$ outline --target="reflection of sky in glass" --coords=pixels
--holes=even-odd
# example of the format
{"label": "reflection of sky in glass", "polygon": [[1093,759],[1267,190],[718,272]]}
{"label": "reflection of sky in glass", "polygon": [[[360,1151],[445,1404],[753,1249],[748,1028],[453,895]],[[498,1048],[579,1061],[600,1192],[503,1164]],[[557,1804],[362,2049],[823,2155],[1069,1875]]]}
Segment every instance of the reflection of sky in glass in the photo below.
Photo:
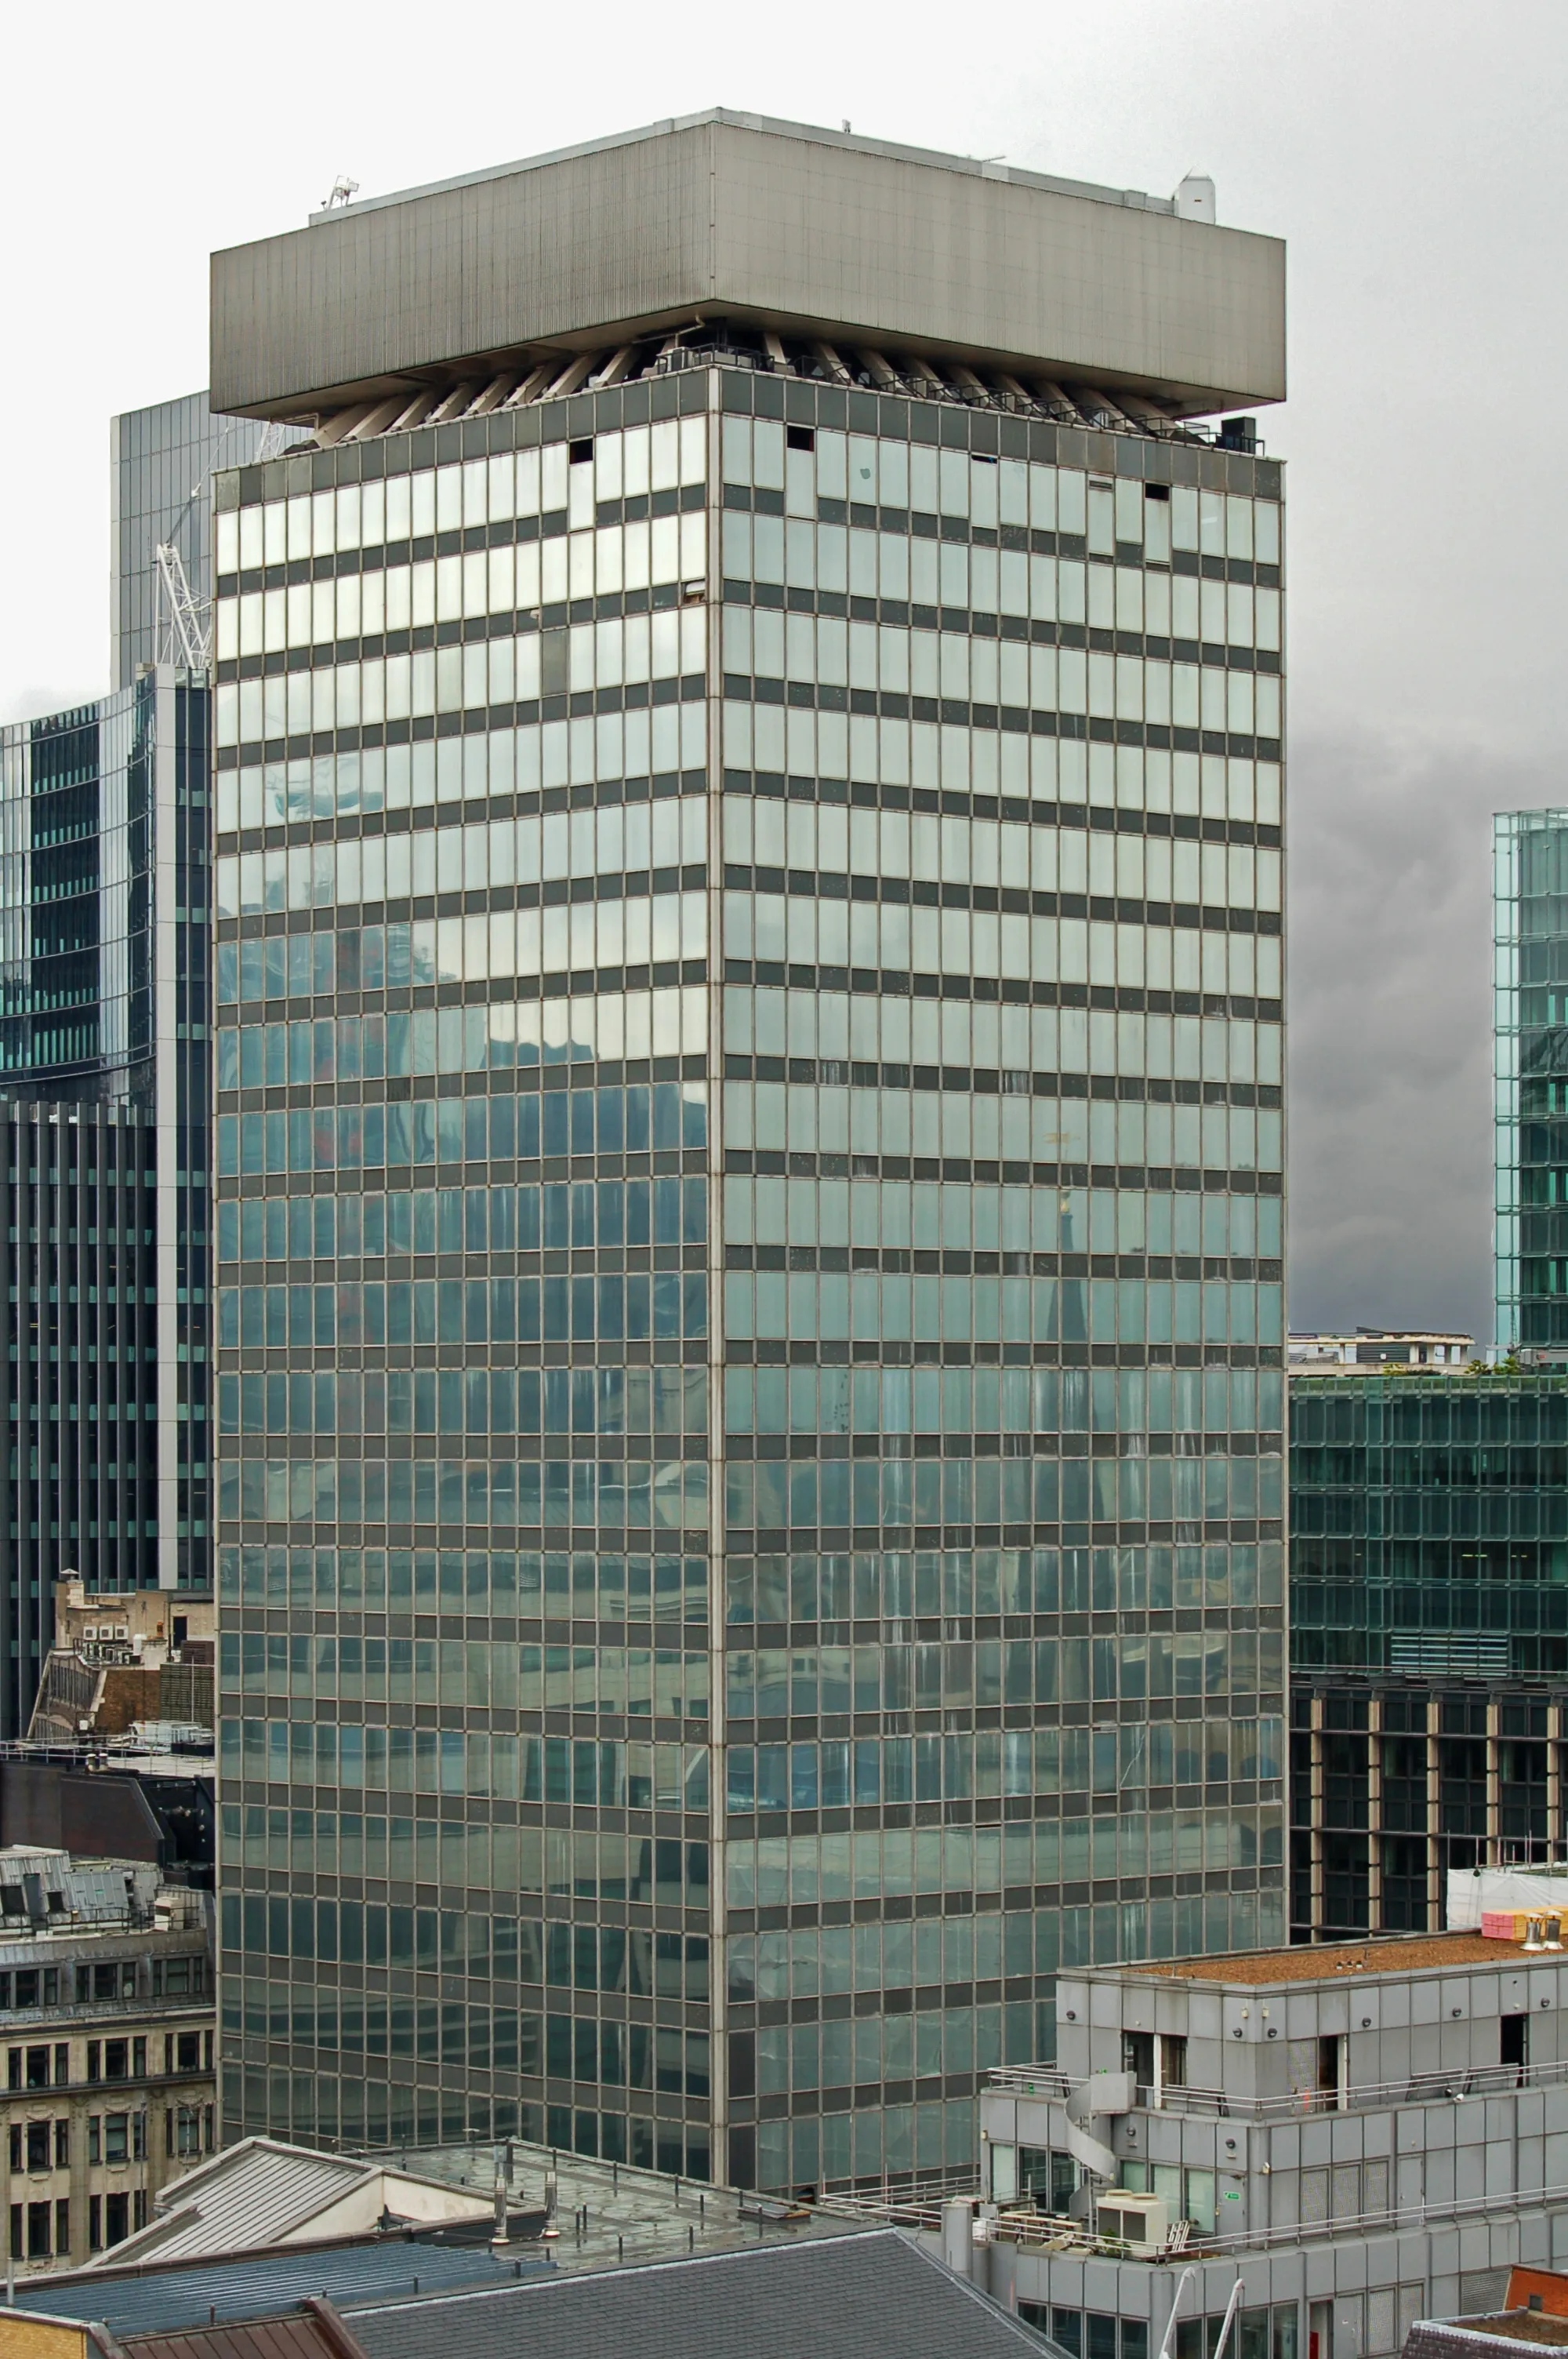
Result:
{"label": "reflection of sky in glass", "polygon": [[1568,810],[1499,814],[1495,824],[1494,886],[1495,943],[1494,989],[1496,1338],[1499,1347],[1568,1353],[1568,1218],[1563,1208],[1568,1190]]}
{"label": "reflection of sky in glass", "polygon": [[0,732],[0,839],[5,873],[0,878],[0,1070],[22,1073],[120,1065],[150,1049],[152,692],[135,687],[92,704]]}

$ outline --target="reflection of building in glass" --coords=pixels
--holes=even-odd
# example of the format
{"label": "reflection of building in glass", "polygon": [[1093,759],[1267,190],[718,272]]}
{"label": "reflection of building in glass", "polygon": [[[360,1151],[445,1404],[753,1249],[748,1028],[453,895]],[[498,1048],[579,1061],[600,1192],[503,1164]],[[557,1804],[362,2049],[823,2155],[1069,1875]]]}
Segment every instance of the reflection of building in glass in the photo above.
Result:
{"label": "reflection of building in glass", "polygon": [[1465,1365],[1473,1357],[1474,1337],[1455,1331],[1397,1331],[1371,1328],[1336,1332],[1292,1332],[1288,1338],[1287,1364],[1291,1373],[1327,1373],[1339,1366],[1443,1367]]}
{"label": "reflection of building in glass", "polygon": [[1445,1871],[1483,1862],[1561,1856],[1568,1832],[1562,1761],[1568,1663],[1568,1374],[1440,1375],[1376,1370],[1291,1379],[1291,1641],[1292,1677],[1292,1922],[1301,1934],[1440,1928]]}
{"label": "reflection of building in glass", "polygon": [[1568,1358],[1568,811],[1498,813],[1495,822],[1495,1120],[1497,1344],[1528,1360]]}
{"label": "reflection of building in glass", "polygon": [[[177,549],[194,598],[204,608],[210,597],[211,509],[210,483],[214,470],[247,463],[256,456],[269,429],[254,419],[211,416],[205,390],[116,416],[111,422],[112,549],[111,677],[119,688],[130,687],[141,667],[169,652],[159,645],[160,614],[154,554],[161,542]],[[298,429],[274,427],[266,448],[277,449],[298,440]]]}
{"label": "reflection of building in glass", "polygon": [[[1280,472],[1239,429],[1220,448],[1179,423],[1276,380],[1272,245],[1151,205],[806,131],[702,121],[343,214],[217,262],[214,397],[319,420],[319,447],[220,477],[215,495],[221,1688],[231,2127],[378,2141],[492,2129],[768,2186],[968,2164],[979,2074],[1048,2047],[1057,1963],[1282,1934]],[[688,229],[632,268],[643,225],[687,201],[766,242],[780,174],[847,255],[763,333],[749,260],[713,259],[734,313],[661,308]],[[1032,309],[1051,234],[1129,277],[1121,394],[1090,390]],[[888,326],[955,207],[987,252],[1024,257],[996,317]],[[433,263],[471,237],[493,252],[496,313],[475,319]],[[284,292],[297,248],[329,272],[362,233],[341,310]],[[614,182],[614,286],[570,224]],[[882,330],[851,325],[860,268],[887,274]],[[537,205],[572,277],[540,277]]]}
{"label": "reflection of building in glass", "polygon": [[11,1350],[0,1367],[11,1438],[8,1511],[0,1517],[0,1582],[8,1600],[9,1668],[0,1684],[0,1734],[24,1728],[49,1640],[51,1586],[66,1571],[82,1570],[96,1589],[206,1584],[207,1021],[207,694],[205,682],[165,669],[92,705],[0,731],[0,1148],[9,1178],[5,1225]]}

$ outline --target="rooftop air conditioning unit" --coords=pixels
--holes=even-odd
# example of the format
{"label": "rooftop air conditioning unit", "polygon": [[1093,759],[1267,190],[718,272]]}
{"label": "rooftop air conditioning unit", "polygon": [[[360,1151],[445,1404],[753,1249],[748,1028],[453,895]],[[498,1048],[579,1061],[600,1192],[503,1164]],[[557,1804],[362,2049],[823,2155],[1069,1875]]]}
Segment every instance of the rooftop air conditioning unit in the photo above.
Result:
{"label": "rooftop air conditioning unit", "polygon": [[1111,2188],[1101,2194],[1097,2206],[1097,2227],[1099,2236],[1119,2240],[1137,2252],[1152,2253],[1164,2249],[1170,2224],[1168,2205],[1164,2198],[1147,2193]]}

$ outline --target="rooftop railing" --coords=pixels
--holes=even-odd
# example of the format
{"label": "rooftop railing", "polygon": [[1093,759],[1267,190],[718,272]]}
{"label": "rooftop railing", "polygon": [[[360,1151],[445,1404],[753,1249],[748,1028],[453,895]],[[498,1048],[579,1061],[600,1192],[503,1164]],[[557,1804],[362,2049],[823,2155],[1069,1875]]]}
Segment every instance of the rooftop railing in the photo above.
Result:
{"label": "rooftop railing", "polygon": [[[1226,2117],[1254,2123],[1286,2123],[1321,2114],[1393,2109],[1402,2105],[1455,2102],[1568,2082],[1568,2060],[1535,2064],[1476,2066],[1407,2075],[1381,2082],[1325,2089],[1314,2088],[1258,2097],[1198,2087],[1167,2085],[1159,2091],[1141,2085],[1137,2088],[1137,2109],[1206,2118]],[[1054,2069],[1022,2066],[992,2070],[988,2076],[989,2088],[995,2093],[1064,2101],[1079,2083]]]}
{"label": "rooftop railing", "polygon": [[[1001,2208],[988,2223],[990,2242],[1011,2243],[1021,2252],[1071,2252],[1161,2267],[1182,2266],[1339,2238],[1352,2240],[1431,2229],[1447,2232],[1468,2219],[1559,2210],[1568,2200],[1568,2186],[1557,2185],[1396,2206],[1306,2222],[1291,2222],[1228,2234],[1210,2234],[1189,2222],[1178,2223],[1167,2247],[1152,2252],[1099,2234],[1091,2223],[1023,2208]],[[938,2193],[923,2185],[904,2190],[824,2190],[821,2209],[935,2233],[941,2229],[944,2202],[957,2194],[980,2201],[984,2194],[971,2173],[962,2186],[944,2181]]]}

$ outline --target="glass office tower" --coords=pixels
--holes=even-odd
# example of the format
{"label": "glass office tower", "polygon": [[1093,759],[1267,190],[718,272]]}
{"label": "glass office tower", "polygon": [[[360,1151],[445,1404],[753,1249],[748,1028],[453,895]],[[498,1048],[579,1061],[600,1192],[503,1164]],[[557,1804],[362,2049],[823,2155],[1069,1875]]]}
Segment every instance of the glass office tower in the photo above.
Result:
{"label": "glass office tower", "polygon": [[141,669],[170,652],[159,638],[168,618],[162,614],[155,559],[160,542],[177,548],[195,600],[204,608],[211,595],[211,478],[215,469],[251,462],[264,448],[276,450],[298,440],[302,430],[239,418],[213,417],[205,390],[115,416],[111,422],[111,677],[120,689],[133,686]]}
{"label": "glass office tower", "polygon": [[1561,1856],[1565,1836],[1562,1698],[1568,1673],[1568,1375],[1551,1371],[1468,1375],[1373,1370],[1291,1380],[1292,1920],[1299,1939],[1439,1929],[1445,1922],[1446,1873],[1483,1863]]}
{"label": "glass office tower", "polygon": [[1497,1344],[1530,1363],[1568,1358],[1568,811],[1499,812],[1495,819],[1494,904],[1495,960],[1494,994]]}
{"label": "glass office tower", "polygon": [[319,404],[320,447],[219,477],[215,498],[219,1582],[225,2128],[357,2142],[509,2133],[769,2188],[973,2165],[977,2076],[1051,2052],[1061,1963],[1282,1938],[1281,473],[1243,429],[1224,445],[1086,388],[1029,391],[1013,375],[708,318]]}
{"label": "glass office tower", "polygon": [[[730,2032],[730,2172],[778,2184],[966,2155],[975,2071],[1049,2043],[1041,2015],[1057,1960],[1252,1941],[1281,1932],[1278,468],[1260,459],[698,365],[654,382],[221,479],[217,721],[220,1347],[225,1780],[229,1802],[235,2121],[374,2140],[486,2120],[708,2169],[715,2030]],[[315,2071],[260,2070],[281,2020]],[[310,586],[266,587],[309,551]]]}
{"label": "glass office tower", "polygon": [[10,1429],[8,1506],[0,1526],[0,1576],[9,1642],[0,1692],[0,1734],[24,1729],[50,1634],[51,1582],[77,1570],[97,1589],[209,1582],[206,1408],[208,1045],[207,692],[205,679],[157,669],[100,702],[0,731],[0,1126],[10,1320],[9,1353],[0,1367]]}

